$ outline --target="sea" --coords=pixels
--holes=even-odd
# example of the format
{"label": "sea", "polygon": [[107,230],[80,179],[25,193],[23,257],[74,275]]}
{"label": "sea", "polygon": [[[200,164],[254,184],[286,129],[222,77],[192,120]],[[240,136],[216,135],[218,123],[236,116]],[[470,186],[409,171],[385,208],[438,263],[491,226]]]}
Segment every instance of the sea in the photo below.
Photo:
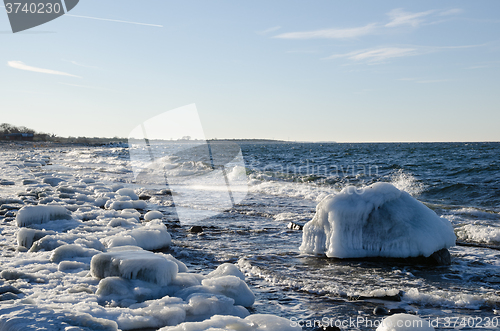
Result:
{"label": "sea", "polygon": [[[23,157],[48,156],[51,162],[42,168],[54,175],[98,178],[107,183],[115,183],[148,193],[156,198],[148,201],[148,209],[161,211],[168,216],[166,223],[174,244],[167,251],[185,263],[190,270],[206,274],[222,263],[234,263],[245,273],[247,283],[256,296],[255,304],[249,309],[250,313],[266,313],[281,316],[306,330],[320,330],[337,327],[343,330],[374,330],[386,314],[397,312],[416,314],[430,323],[437,330],[499,330],[500,319],[500,143],[489,142],[453,143],[306,143],[262,141],[212,141],[207,145],[202,143],[178,145],[166,148],[160,144],[135,147],[122,144],[95,147],[83,146],[61,147],[56,146],[11,148],[1,152],[4,163],[1,178],[9,180],[8,166]],[[402,260],[386,260],[339,259],[301,254],[302,226],[313,218],[318,203],[327,196],[337,194],[347,186],[363,187],[380,182],[387,182],[406,192],[452,224],[457,238],[457,245],[450,248],[452,263],[446,266],[419,265]],[[14,179],[15,185],[2,186],[2,195],[16,194],[25,187]],[[155,158],[163,161],[160,172],[146,171]],[[194,226],[202,226],[203,232],[195,233],[188,231]]]}

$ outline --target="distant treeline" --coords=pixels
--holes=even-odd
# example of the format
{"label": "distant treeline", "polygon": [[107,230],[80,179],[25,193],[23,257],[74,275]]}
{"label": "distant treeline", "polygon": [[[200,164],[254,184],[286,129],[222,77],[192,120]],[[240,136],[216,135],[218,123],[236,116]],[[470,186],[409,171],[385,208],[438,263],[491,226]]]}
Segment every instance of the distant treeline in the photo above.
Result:
{"label": "distant treeline", "polygon": [[127,142],[127,138],[120,138],[116,137],[112,138],[88,137],[59,137],[54,134],[49,134],[41,132],[36,132],[35,130],[22,126],[16,126],[6,123],[2,123],[0,126],[0,140],[27,141],[37,141],[61,143],[78,144],[100,145],[112,143],[123,143]]}

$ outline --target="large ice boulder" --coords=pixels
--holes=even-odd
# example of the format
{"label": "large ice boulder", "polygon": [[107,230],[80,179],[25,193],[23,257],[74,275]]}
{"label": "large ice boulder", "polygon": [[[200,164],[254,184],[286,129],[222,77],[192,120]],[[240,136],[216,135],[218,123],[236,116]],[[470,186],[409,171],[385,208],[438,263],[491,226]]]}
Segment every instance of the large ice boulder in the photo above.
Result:
{"label": "large ice boulder", "polygon": [[407,193],[399,190],[389,183],[377,183],[362,189],[347,187],[336,195],[327,197],[317,205],[315,217],[304,226],[302,244],[299,250],[304,253],[315,254],[325,254],[329,257],[346,258],[381,257],[404,258],[422,256],[427,257],[438,251],[442,250],[454,245],[456,239],[453,228],[448,220],[439,217],[431,210]]}

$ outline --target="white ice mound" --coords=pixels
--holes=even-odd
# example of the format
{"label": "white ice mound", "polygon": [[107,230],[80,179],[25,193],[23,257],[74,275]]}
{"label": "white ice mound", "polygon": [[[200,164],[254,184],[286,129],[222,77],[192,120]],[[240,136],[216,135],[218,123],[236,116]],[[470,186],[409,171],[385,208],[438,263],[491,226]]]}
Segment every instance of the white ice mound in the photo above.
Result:
{"label": "white ice mound", "polygon": [[16,219],[17,225],[20,227],[28,226],[32,224],[40,224],[54,220],[65,219],[71,219],[71,212],[64,207],[55,205],[48,205],[44,206],[26,206],[21,208],[17,214]]}
{"label": "white ice mound", "polygon": [[452,226],[448,220],[438,217],[434,212],[405,192],[399,190],[389,183],[377,183],[358,191],[353,187],[347,187],[335,196],[328,196],[318,204],[314,218],[304,226],[302,244],[299,250],[304,253],[315,254],[325,254],[329,257],[346,258],[375,257],[375,256],[401,258],[423,256],[427,257],[438,250],[455,245],[456,238]]}
{"label": "white ice mound", "polygon": [[217,315],[213,316],[208,320],[201,322],[187,322],[174,326],[161,328],[159,331],[186,331],[223,330],[234,330],[257,331],[265,331],[269,330],[276,331],[293,331],[302,330],[301,326],[293,326],[290,320],[273,315],[261,314],[255,314],[244,318],[233,316],[227,316]]}
{"label": "white ice mound", "polygon": [[91,261],[91,273],[93,276],[101,279],[107,277],[117,276],[129,279],[137,279],[149,282],[155,283],[161,286],[167,286],[176,276],[179,269],[178,264],[173,261],[168,259],[164,255],[141,250],[123,250],[104,253],[94,255]]}
{"label": "white ice mound", "polygon": [[435,329],[430,325],[429,321],[422,319],[418,316],[407,314],[395,314],[384,319],[376,330],[377,331],[434,331]]}

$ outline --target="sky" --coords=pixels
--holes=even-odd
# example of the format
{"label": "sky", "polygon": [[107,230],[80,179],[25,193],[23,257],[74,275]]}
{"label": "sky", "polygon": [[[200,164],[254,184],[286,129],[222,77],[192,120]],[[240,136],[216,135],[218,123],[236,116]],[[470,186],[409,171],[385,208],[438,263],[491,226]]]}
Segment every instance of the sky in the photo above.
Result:
{"label": "sky", "polygon": [[140,0],[83,0],[65,16],[31,29],[13,35],[5,9],[0,6],[0,121],[62,136],[126,137],[140,124],[167,111],[195,103],[205,138],[274,139],[297,141],[381,142],[440,141],[500,141],[500,1],[298,1]]}

